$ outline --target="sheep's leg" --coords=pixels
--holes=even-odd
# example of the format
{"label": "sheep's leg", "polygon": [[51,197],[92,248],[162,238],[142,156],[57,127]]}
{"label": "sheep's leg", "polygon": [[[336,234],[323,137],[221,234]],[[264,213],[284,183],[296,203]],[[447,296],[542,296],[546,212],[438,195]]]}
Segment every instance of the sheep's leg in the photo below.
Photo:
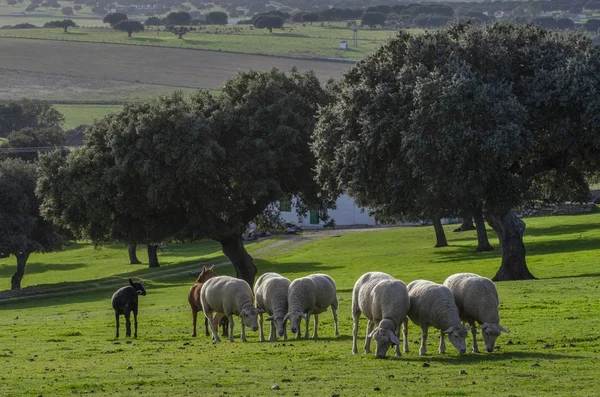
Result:
{"label": "sheep's leg", "polygon": [[[213,337],[213,341],[216,343],[222,342],[221,341],[218,335],[218,321],[219,317],[217,313],[215,313],[214,318],[212,311],[205,311],[205,317],[207,320],[210,326]],[[217,321],[216,325],[215,323],[215,318]]]}
{"label": "sheep's leg", "polygon": [[[395,356],[397,357],[401,357],[400,345],[398,344],[399,345],[395,345]],[[398,327],[395,332],[396,335],[399,339],[400,335],[400,327]]]}
{"label": "sheep's leg", "polygon": [[314,325],[313,335],[312,337],[313,339],[317,339],[318,337],[318,314],[315,314],[314,317],[313,325]]}
{"label": "sheep's leg", "polygon": [[[261,342],[263,342],[265,341],[264,334],[264,330],[263,325],[264,327],[264,322],[263,313],[259,313],[259,326],[260,330],[259,337]],[[270,339],[271,341],[271,336],[273,335],[270,335]],[[271,329],[272,331],[272,326]],[[271,323],[272,325],[272,322]]]}
{"label": "sheep's leg", "polygon": [[446,350],[445,338],[445,334],[444,330],[441,330],[440,333],[440,339],[439,352],[440,354],[444,354]]}
{"label": "sheep's leg", "polygon": [[360,310],[358,313],[354,312],[353,313],[353,341],[352,354],[358,354],[357,344],[358,332],[359,323],[360,317]]}
{"label": "sheep's leg", "polygon": [[115,338],[119,338],[119,317],[120,317],[119,313],[115,311],[116,325],[116,334]]}
{"label": "sheep's leg", "polygon": [[477,332],[474,319],[470,319],[469,324],[471,325],[471,329],[473,340],[473,349],[472,347],[473,352],[478,353],[479,353],[479,351],[476,338]]}
{"label": "sheep's leg", "polygon": [[284,340],[287,340],[288,338],[287,332],[287,328],[284,323],[284,337],[283,335]]}
{"label": "sheep's leg", "polygon": [[[233,315],[229,315],[227,316],[229,323],[229,341],[232,342],[234,341],[233,330],[234,326]],[[242,332],[241,337],[243,342],[247,341],[245,339],[245,326],[243,320],[241,322]]]}
{"label": "sheep's leg", "polygon": [[369,354],[371,353],[370,346],[371,342],[371,338],[369,336],[373,330],[374,326],[375,323],[371,320],[369,318],[367,325],[367,330],[364,347],[365,354]]}
{"label": "sheep's leg", "polygon": [[276,326],[273,320],[272,322],[271,320],[270,329],[269,341],[276,341],[278,340]]}
{"label": "sheep's leg", "polygon": [[334,320],[335,336],[339,336],[338,318],[337,313],[337,307],[336,307],[332,305],[331,307],[332,309],[333,318]]}
{"label": "sheep's leg", "polygon": [[404,353],[408,353],[409,349],[408,344],[408,319],[406,316],[405,319],[404,318],[402,327],[403,337],[403,347]]}
{"label": "sheep's leg", "polygon": [[306,323],[305,334],[305,339],[308,339],[309,337],[309,326],[310,316],[311,314],[309,310],[306,314],[306,320],[305,318]]}
{"label": "sheep's leg", "polygon": [[204,320],[205,328],[205,335],[208,336],[211,334],[209,331],[208,319],[205,316]]}
{"label": "sheep's leg", "polygon": [[138,325],[137,316],[138,312],[137,308],[133,310],[134,320],[134,338],[137,338],[138,334],[137,336]]}
{"label": "sheep's leg", "polygon": [[131,335],[131,325],[130,316],[130,312],[126,312],[125,314],[126,324],[126,337],[130,337]]}
{"label": "sheep's leg", "polygon": [[429,326],[425,325],[421,327],[422,329],[422,333],[421,344],[420,348],[419,355],[425,355],[426,353],[426,348],[428,333],[428,327]]}

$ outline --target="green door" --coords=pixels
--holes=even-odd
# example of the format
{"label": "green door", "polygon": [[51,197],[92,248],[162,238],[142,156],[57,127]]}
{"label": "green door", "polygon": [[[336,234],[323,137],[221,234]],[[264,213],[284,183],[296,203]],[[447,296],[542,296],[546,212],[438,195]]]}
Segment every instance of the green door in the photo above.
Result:
{"label": "green door", "polygon": [[313,225],[319,224],[319,221],[318,212],[314,210],[311,210],[310,213],[310,224]]}

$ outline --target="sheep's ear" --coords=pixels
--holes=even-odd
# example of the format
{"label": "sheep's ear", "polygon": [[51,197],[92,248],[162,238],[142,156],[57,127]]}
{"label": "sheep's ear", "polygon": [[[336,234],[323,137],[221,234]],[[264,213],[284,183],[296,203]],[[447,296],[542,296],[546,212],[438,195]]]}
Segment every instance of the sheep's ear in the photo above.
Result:
{"label": "sheep's ear", "polygon": [[203,266],[202,272],[206,272],[207,268],[206,270],[206,266]]}
{"label": "sheep's ear", "polygon": [[285,322],[286,321],[289,319],[289,313],[287,313],[284,317],[283,321]]}
{"label": "sheep's ear", "polygon": [[484,329],[488,328],[489,324],[487,323],[485,323],[481,325],[480,328],[482,330],[486,330]]}
{"label": "sheep's ear", "polygon": [[129,284],[133,287],[135,288],[133,281],[130,279],[129,280]]}
{"label": "sheep's ear", "polygon": [[398,337],[397,337],[395,333],[390,331],[390,338],[391,342],[395,345],[400,345],[400,341]]}
{"label": "sheep's ear", "polygon": [[266,312],[262,309],[258,308],[257,311],[258,309],[258,314],[264,313]]}
{"label": "sheep's ear", "polygon": [[265,319],[265,321],[272,322],[274,320],[273,317],[269,317]]}
{"label": "sheep's ear", "polygon": [[473,327],[469,326],[466,326],[465,329],[467,331],[468,331]]}
{"label": "sheep's ear", "polygon": [[444,333],[449,333],[453,332],[454,328],[454,326],[451,327],[444,331]]}
{"label": "sheep's ear", "polygon": [[307,323],[308,321],[307,316],[303,313],[302,312],[301,316]]}
{"label": "sheep's ear", "polygon": [[214,270],[215,265],[214,264],[207,270]]}
{"label": "sheep's ear", "polygon": [[506,332],[504,333],[510,334],[508,333],[510,332],[505,329],[500,325],[498,325],[501,332]]}

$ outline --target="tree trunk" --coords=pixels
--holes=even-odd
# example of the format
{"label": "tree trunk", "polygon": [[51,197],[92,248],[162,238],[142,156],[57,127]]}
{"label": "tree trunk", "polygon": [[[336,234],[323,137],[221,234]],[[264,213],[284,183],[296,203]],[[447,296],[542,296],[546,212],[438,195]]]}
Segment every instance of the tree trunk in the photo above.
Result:
{"label": "tree trunk", "polygon": [[67,33],[67,27],[64,27],[64,33]]}
{"label": "tree trunk", "polygon": [[131,243],[132,244],[128,244],[128,252],[129,256],[130,264],[141,264],[141,262],[137,257],[136,252],[137,244]]}
{"label": "tree trunk", "polygon": [[522,280],[535,278],[530,272],[526,264],[526,250],[523,241],[523,236],[525,229],[525,223],[510,211],[502,213],[486,213],[486,218],[489,224],[494,230],[498,236],[502,253],[502,262],[500,267],[493,279],[495,281]]}
{"label": "tree trunk", "polygon": [[149,268],[153,268],[160,267],[157,255],[158,245],[153,245],[149,244],[148,243],[147,248],[149,263]]}
{"label": "tree trunk", "polygon": [[476,209],[473,213],[474,218],[477,232],[477,237],[478,243],[477,247],[475,251],[478,252],[491,251],[494,249],[490,244],[488,239],[484,217],[481,209]]}
{"label": "tree trunk", "polygon": [[443,227],[441,223],[441,219],[439,216],[435,215],[433,218],[433,224],[436,236],[436,243],[435,247],[437,248],[440,247],[444,247],[448,246],[448,245]]}
{"label": "tree trunk", "polygon": [[128,37],[132,37],[132,32],[128,32]]}
{"label": "tree trunk", "polygon": [[247,252],[244,246],[242,236],[232,236],[219,240],[222,247],[223,253],[227,256],[234,266],[236,270],[236,277],[247,281],[251,288],[253,286],[255,277],[257,273],[257,269],[251,256]]}
{"label": "tree trunk", "polygon": [[473,218],[470,213],[469,215],[463,216],[461,225],[457,228],[453,230],[455,232],[459,232],[472,230],[476,229],[476,228],[473,223]]}
{"label": "tree trunk", "polygon": [[21,282],[24,275],[25,266],[28,259],[30,253],[20,253],[15,255],[17,262],[17,269],[16,273],[12,276],[11,281],[11,290],[16,290],[21,289]]}

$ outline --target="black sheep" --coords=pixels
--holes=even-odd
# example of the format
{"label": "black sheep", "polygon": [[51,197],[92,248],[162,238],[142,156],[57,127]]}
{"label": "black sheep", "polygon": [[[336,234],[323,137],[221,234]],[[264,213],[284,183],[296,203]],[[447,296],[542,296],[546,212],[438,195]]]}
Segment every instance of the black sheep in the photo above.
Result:
{"label": "black sheep", "polygon": [[131,337],[131,330],[130,313],[133,312],[134,318],[134,337],[137,338],[137,331],[138,325],[137,321],[138,307],[138,295],[146,295],[146,292],[141,282],[133,282],[130,278],[129,281],[130,285],[121,288],[112,295],[112,306],[115,312],[116,326],[116,338],[119,338],[119,316],[124,314],[126,321],[126,336]]}

